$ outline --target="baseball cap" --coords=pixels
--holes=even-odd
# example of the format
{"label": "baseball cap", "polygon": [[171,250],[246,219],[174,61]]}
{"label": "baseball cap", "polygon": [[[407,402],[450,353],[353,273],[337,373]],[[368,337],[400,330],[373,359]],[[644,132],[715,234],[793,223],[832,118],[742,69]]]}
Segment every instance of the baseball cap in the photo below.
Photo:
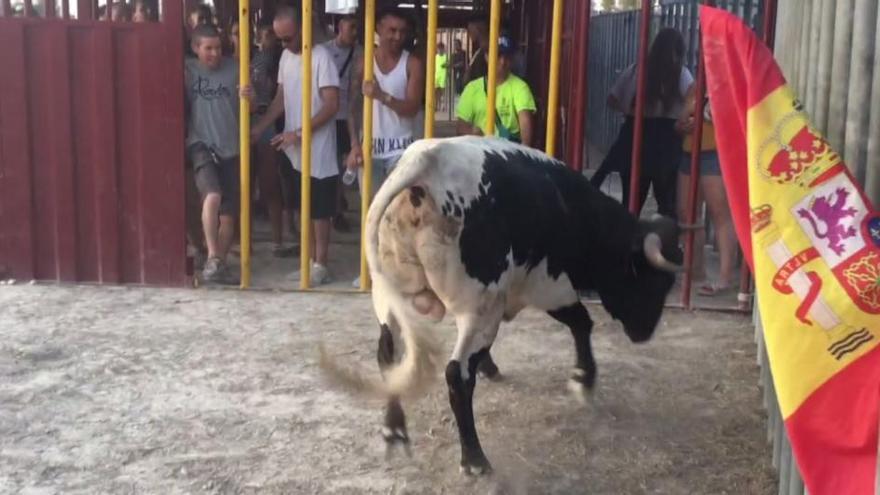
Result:
{"label": "baseball cap", "polygon": [[498,39],[498,47],[499,55],[510,55],[515,54],[517,48],[513,40],[509,35],[505,34],[501,34]]}

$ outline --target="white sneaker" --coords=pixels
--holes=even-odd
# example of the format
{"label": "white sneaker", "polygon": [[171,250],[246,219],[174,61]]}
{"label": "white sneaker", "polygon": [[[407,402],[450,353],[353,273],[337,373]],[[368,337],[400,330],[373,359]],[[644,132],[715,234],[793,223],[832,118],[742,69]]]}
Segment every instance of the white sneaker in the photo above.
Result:
{"label": "white sneaker", "polygon": [[351,285],[353,286],[351,287],[358,288],[358,290],[361,286],[360,282],[360,278],[358,275],[358,277],[354,279]]}
{"label": "white sneaker", "polygon": [[328,268],[320,264],[314,263],[311,268],[310,275],[310,286],[313,287],[329,283],[332,281]]}
{"label": "white sneaker", "polygon": [[[332,282],[332,277],[330,276],[328,268],[322,265],[312,262],[310,269],[310,287],[314,287]],[[290,281],[298,283],[302,278],[301,270],[297,270],[290,275]]]}

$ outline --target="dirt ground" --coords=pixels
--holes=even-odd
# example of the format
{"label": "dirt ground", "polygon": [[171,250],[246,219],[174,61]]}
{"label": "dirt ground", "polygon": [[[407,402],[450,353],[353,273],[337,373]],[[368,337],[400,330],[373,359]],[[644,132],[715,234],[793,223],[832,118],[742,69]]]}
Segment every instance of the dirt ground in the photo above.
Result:
{"label": "dirt ground", "polygon": [[[668,311],[652,342],[633,346],[600,307],[589,307],[597,322],[593,340],[599,373],[593,404],[582,406],[569,396],[565,383],[574,354],[569,331],[542,314],[528,311],[502,329],[493,352],[505,378],[498,383],[478,382],[475,401],[477,427],[495,471],[491,477],[474,479],[458,474],[459,443],[441,379],[427,398],[406,405],[414,457],[399,454],[386,462],[380,434],[381,404],[361,401],[327,388],[316,367],[317,343],[325,341],[341,360],[375,371],[376,330],[367,296],[195,290],[34,286],[0,286],[0,492],[30,494],[158,493],[375,494],[573,494],[763,494],[776,493],[760,398],[752,328],[744,316]],[[450,323],[446,340],[450,343],[455,333]]]}

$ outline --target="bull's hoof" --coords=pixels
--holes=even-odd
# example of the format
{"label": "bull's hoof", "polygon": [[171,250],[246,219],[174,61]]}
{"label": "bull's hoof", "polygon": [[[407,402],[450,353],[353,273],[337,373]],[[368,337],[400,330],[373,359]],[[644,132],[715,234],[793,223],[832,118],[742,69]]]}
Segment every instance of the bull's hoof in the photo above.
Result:
{"label": "bull's hoof", "polygon": [[386,459],[393,457],[395,451],[399,449],[403,449],[407,457],[412,457],[412,453],[410,445],[410,441],[405,427],[391,428],[386,426],[382,428],[382,435],[386,445]]}
{"label": "bull's hoof", "polygon": [[488,354],[479,364],[477,370],[478,376],[482,379],[487,379],[491,381],[500,381],[502,377],[499,369]]}
{"label": "bull's hoof", "polygon": [[595,372],[591,374],[580,368],[574,368],[568,382],[568,388],[577,401],[585,405],[591,402],[593,397],[593,385],[595,381]]}
{"label": "bull's hoof", "polygon": [[492,471],[492,466],[483,454],[481,453],[478,455],[474,455],[469,459],[463,459],[460,467],[460,471],[467,476],[484,476],[490,474]]}

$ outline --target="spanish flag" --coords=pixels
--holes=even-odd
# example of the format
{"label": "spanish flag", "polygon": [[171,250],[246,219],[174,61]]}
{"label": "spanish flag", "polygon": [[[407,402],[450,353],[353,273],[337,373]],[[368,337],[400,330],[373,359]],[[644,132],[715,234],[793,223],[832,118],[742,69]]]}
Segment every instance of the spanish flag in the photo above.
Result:
{"label": "spanish flag", "polygon": [[723,176],[739,240],[754,275],[769,360],[780,407],[800,471],[811,495],[874,494],[877,465],[880,375],[880,219],[838,155],[811,124],[795,94],[787,84],[769,49],[737,17],[716,8],[701,7],[700,14],[707,85]]}

